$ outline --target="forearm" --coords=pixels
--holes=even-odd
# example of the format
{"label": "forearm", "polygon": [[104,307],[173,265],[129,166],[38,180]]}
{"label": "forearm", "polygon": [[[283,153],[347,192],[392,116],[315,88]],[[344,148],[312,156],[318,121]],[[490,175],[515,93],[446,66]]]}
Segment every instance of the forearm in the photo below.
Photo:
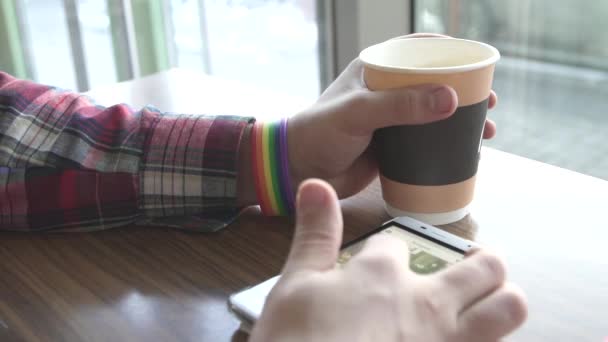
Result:
{"label": "forearm", "polygon": [[12,78],[0,72],[0,229],[19,230],[64,229],[98,229],[138,222],[199,230],[217,230],[232,220],[237,213],[237,167],[241,138],[250,119],[241,117],[193,115],[167,115],[150,108],[134,111],[123,104],[107,108],[94,105],[84,96]]}

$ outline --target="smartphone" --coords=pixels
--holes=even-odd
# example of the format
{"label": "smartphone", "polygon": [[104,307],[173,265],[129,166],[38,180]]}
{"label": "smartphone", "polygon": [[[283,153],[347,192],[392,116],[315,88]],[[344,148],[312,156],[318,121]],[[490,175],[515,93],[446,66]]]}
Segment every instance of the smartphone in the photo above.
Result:
{"label": "smartphone", "polygon": [[[410,257],[409,266],[413,272],[424,275],[433,273],[460,261],[464,258],[468,251],[477,246],[472,241],[464,239],[435,227],[408,217],[399,217],[385,223],[376,229],[344,245],[340,251],[336,266],[341,267],[360,251],[369,237],[376,234],[389,234],[406,242],[409,248]],[[278,280],[280,276],[276,276],[255,286],[245,289],[230,296],[228,302],[229,309],[241,322],[241,329],[248,332],[261,314],[266,298]]]}

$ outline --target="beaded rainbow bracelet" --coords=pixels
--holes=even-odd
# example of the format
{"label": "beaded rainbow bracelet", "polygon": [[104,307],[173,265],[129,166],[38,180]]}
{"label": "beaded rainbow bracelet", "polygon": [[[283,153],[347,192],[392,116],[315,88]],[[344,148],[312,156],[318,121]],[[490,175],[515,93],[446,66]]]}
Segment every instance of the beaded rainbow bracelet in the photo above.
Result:
{"label": "beaded rainbow bracelet", "polygon": [[269,216],[290,215],[294,210],[294,197],[291,180],[289,174],[289,169],[287,143],[287,119],[285,118],[278,122],[274,122],[266,123],[256,122],[253,127],[251,135],[252,149],[252,168],[254,177],[257,196],[263,214]]}

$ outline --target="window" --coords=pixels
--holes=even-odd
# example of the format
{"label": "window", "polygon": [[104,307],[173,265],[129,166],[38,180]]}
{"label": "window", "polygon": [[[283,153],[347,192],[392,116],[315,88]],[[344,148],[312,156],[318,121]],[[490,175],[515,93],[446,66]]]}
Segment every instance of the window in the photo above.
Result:
{"label": "window", "polygon": [[435,32],[487,42],[495,46],[501,51],[502,57],[496,68],[494,86],[499,96],[499,106],[488,115],[498,123],[499,132],[496,138],[485,144],[493,147],[544,162],[602,178],[608,179],[608,146],[605,142],[608,130],[608,38],[604,33],[607,27],[605,18],[608,13],[608,5],[604,2],[581,2],[573,0],[505,1],[473,0],[464,1],[452,0],[415,0],[415,30],[419,32]]}
{"label": "window", "polygon": [[313,100],[319,95],[319,55],[316,11],[315,0],[265,0],[218,1],[214,0],[172,0],[172,14],[175,30],[175,40],[177,51],[177,65],[181,67],[202,68],[211,74],[224,78],[241,80]]}
{"label": "window", "polygon": [[[16,0],[17,8],[0,3],[0,13],[18,14],[17,23],[0,23],[0,29],[6,29],[9,39],[16,35],[26,38],[17,48],[26,52],[26,62],[29,72],[15,66],[15,58],[9,60],[8,68],[0,59],[0,66],[7,70],[20,70],[17,76],[31,78],[39,82],[82,91],[101,85],[126,80],[175,67],[200,70],[219,77],[244,81],[292,95],[314,100],[320,92],[318,21],[315,0]],[[0,32],[0,41],[5,37]]]}
{"label": "window", "polygon": [[[70,51],[70,47],[69,34],[66,23],[66,14],[61,0],[29,0],[24,2],[25,26],[29,32],[29,48],[31,51],[32,60],[31,61],[35,79],[48,84],[55,84],[65,88],[76,89],[76,76],[72,67],[73,61]],[[52,12],[56,15],[47,15]]]}

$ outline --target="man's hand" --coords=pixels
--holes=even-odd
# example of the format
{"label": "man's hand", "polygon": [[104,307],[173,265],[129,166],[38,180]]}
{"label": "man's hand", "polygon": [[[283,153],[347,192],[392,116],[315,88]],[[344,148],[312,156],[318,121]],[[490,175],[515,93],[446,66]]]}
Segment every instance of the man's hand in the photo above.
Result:
{"label": "man's hand", "polygon": [[[445,119],[454,113],[458,103],[457,95],[452,88],[440,85],[425,85],[382,91],[370,91],[363,82],[362,63],[357,58],[346,69],[328,88],[313,106],[290,119],[288,135],[289,157],[294,184],[311,177],[326,179],[336,190],[340,198],[348,197],[365,188],[377,175],[378,169],[369,147],[374,131],[387,126],[423,124]],[[489,139],[495,135],[496,127],[492,121],[487,120],[484,131],[484,138]],[[493,91],[490,96],[489,107],[494,107],[497,101],[496,95]],[[434,36],[426,34],[416,34],[399,38]]]}
{"label": "man's hand", "polygon": [[280,280],[269,295],[261,317],[250,336],[253,341],[494,341],[511,332],[523,322],[526,316],[526,302],[520,289],[513,285],[505,282],[505,266],[498,257],[486,251],[478,251],[457,264],[432,275],[422,276],[415,274],[408,269],[408,248],[404,243],[389,236],[377,236],[370,238],[362,250],[342,268],[335,267],[342,235],[342,220],[336,194],[326,182],[311,180],[303,183],[298,194],[296,230],[291,250]]}
{"label": "man's hand", "polygon": [[[378,167],[370,149],[373,133],[377,129],[389,126],[423,124],[445,119],[453,114],[458,104],[457,95],[451,87],[440,85],[425,85],[380,91],[370,91],[363,82],[363,63],[356,58],[346,69],[325,91],[313,106],[289,119],[288,132],[288,142],[290,169],[294,187],[306,178],[320,178],[329,182],[336,190],[341,199],[357,193],[366,187],[378,175]],[[250,130],[246,130],[239,153],[238,204],[242,206],[257,204],[252,178],[249,139]],[[483,137],[490,140],[496,133],[496,125],[490,120],[486,120]],[[414,34],[394,39],[435,36],[446,37],[441,35],[425,34]],[[493,108],[497,102],[497,96],[492,90],[489,101],[489,108]]]}

